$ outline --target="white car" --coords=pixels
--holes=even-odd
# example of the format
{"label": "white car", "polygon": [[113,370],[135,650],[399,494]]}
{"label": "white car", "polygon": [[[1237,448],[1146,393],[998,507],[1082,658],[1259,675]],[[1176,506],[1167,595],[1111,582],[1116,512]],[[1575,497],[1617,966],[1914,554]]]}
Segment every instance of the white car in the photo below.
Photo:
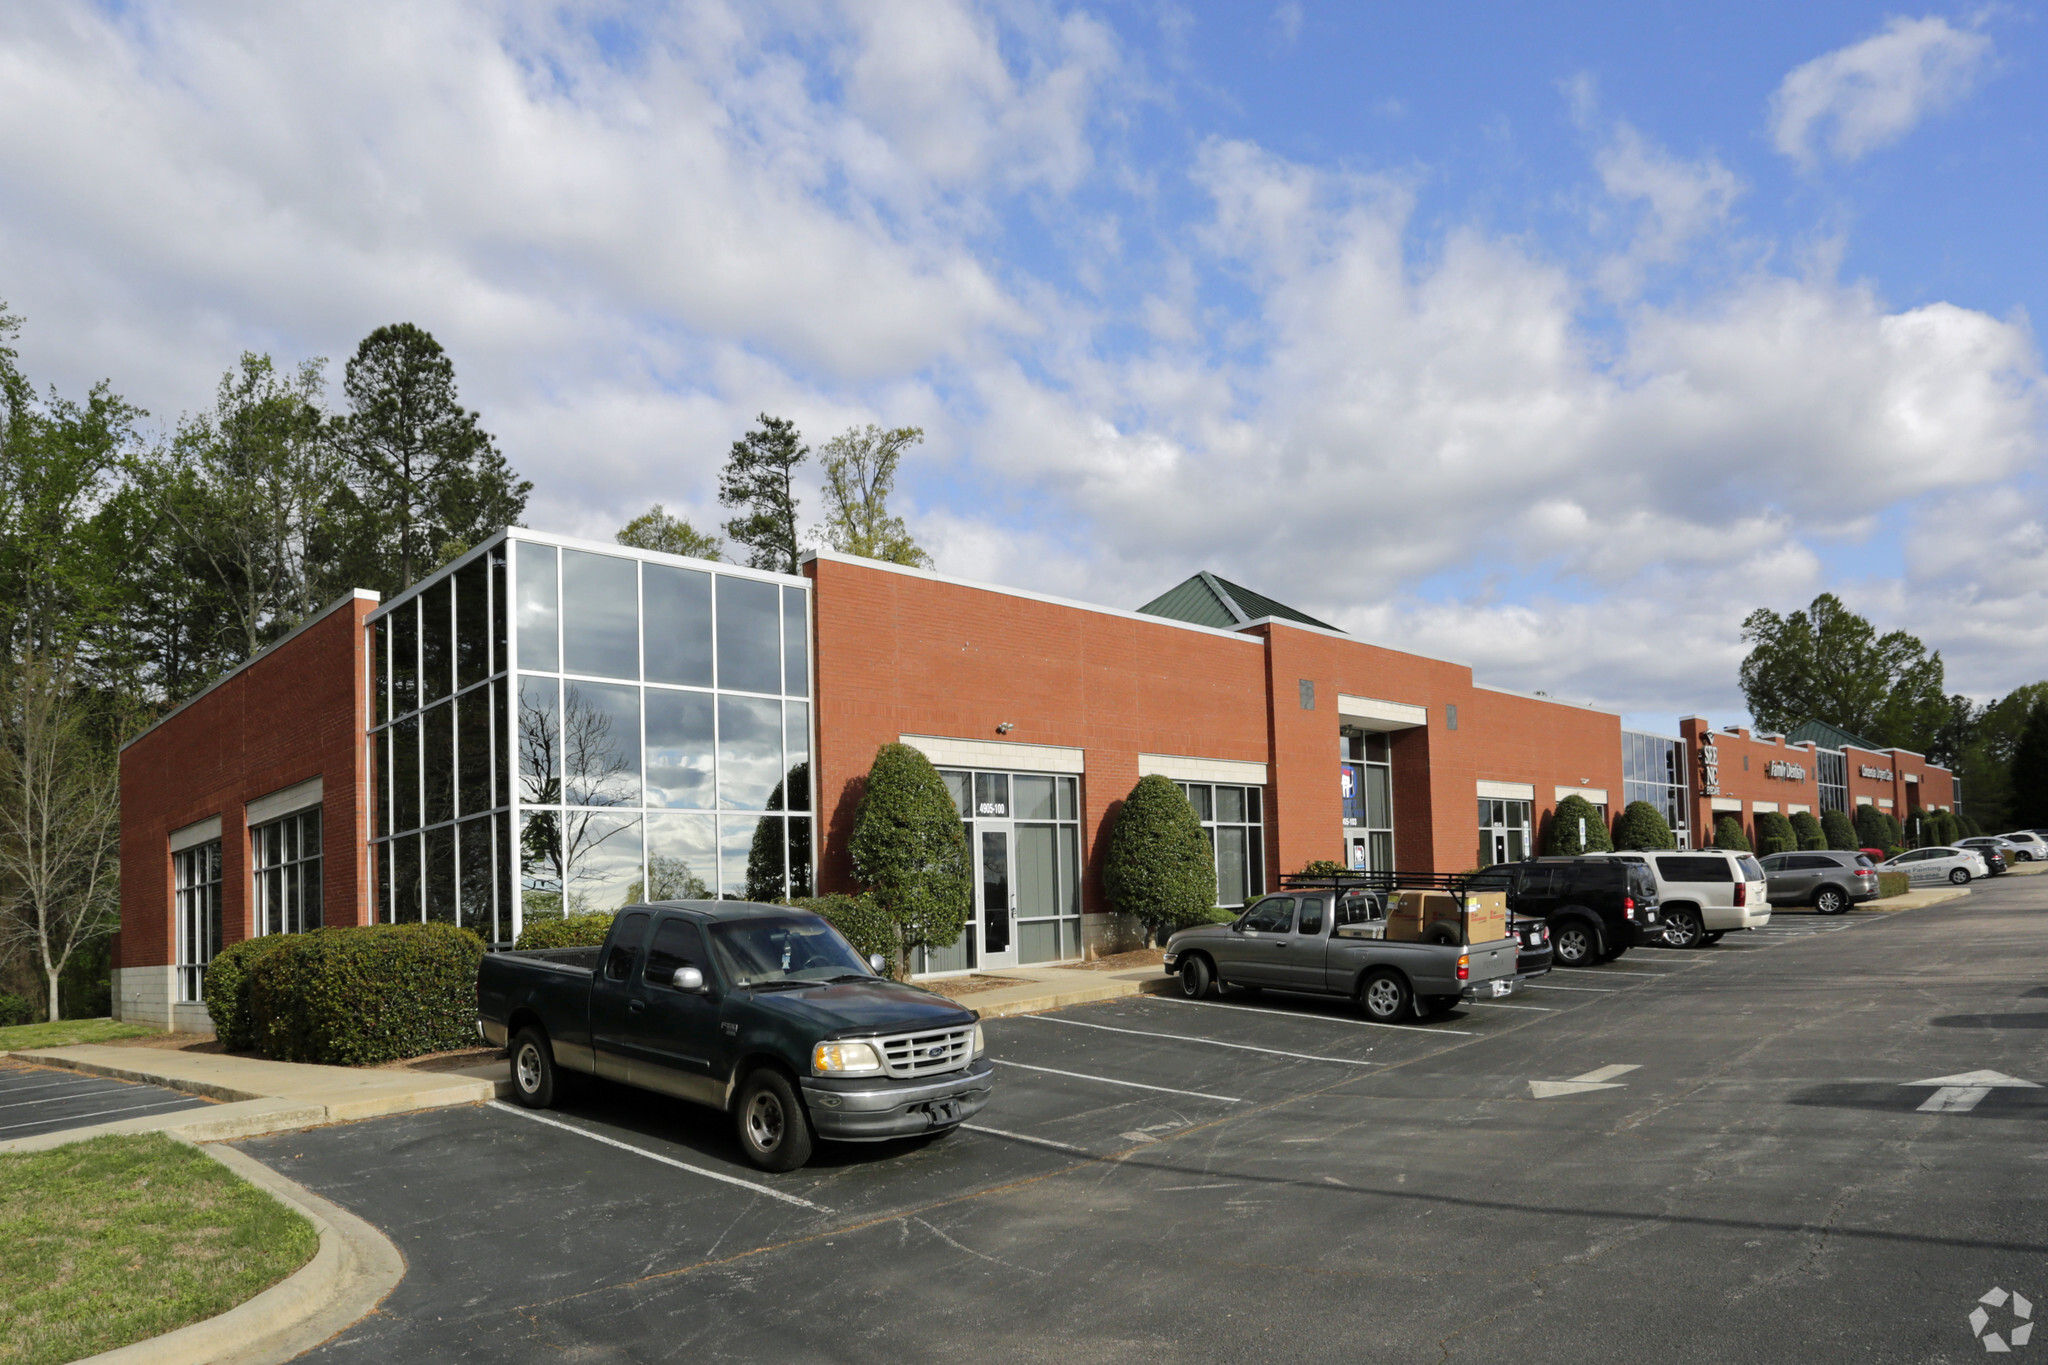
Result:
{"label": "white car", "polygon": [[2031,830],[2026,830],[2009,833],[2001,837],[2017,847],[2019,858],[2028,861],[2048,861],[2048,839],[2044,839],[2039,833]]}
{"label": "white car", "polygon": [[1963,886],[1974,879],[1989,876],[1988,867],[1980,855],[1970,849],[1948,846],[1934,846],[1904,852],[1880,865],[1882,870],[1907,872],[1913,885],[1926,885],[1944,881]]}
{"label": "white car", "polygon": [[1665,944],[1672,947],[1695,948],[1716,942],[1728,931],[1762,928],[1771,918],[1767,875],[1753,855],[1718,849],[1684,851],[1588,853],[1586,857],[1604,857],[1641,863],[1649,867],[1658,885],[1660,913],[1665,921]]}

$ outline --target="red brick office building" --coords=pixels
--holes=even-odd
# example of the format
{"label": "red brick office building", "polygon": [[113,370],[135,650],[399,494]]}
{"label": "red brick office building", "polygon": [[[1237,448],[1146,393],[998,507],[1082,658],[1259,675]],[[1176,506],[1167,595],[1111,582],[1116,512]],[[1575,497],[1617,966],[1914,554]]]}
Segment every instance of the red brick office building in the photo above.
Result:
{"label": "red brick office building", "polygon": [[[1682,739],[1622,733],[1617,714],[1482,686],[1464,665],[1371,645],[1247,589],[1201,573],[1137,610],[1081,603],[823,552],[788,576],[511,529],[384,604],[368,593],[346,598],[158,723],[123,752],[123,927],[115,956],[117,1011],[137,1020],[204,1028],[198,983],[214,950],[251,935],[328,925],[429,919],[471,925],[490,942],[509,943],[525,919],[676,896],[776,897],[850,888],[846,848],[863,776],[880,744],[904,741],[928,754],[955,795],[975,863],[976,910],[961,944],[918,965],[933,972],[1074,959],[1125,935],[1099,893],[1099,857],[1118,802],[1145,773],[1179,782],[1211,833],[1222,904],[1237,904],[1309,861],[1439,872],[1528,855],[1556,802],[1576,792],[1613,817],[1628,799],[1652,799],[1689,842],[1712,825],[1687,776],[1703,726]],[[1951,803],[1945,774],[1889,754],[1887,800]]]}
{"label": "red brick office building", "polygon": [[1758,734],[1734,725],[1714,731],[1703,717],[1684,717],[1680,728],[1692,766],[1695,827],[1709,836],[1723,815],[1735,817],[1754,844],[1757,814],[1810,812],[1817,817],[1830,808],[1853,814],[1856,808],[1867,804],[1899,819],[1911,836],[1913,820],[1923,812],[1956,809],[1956,782],[1951,771],[1905,749],[1879,749],[1839,729],[1816,722],[1801,727],[1794,735]]}

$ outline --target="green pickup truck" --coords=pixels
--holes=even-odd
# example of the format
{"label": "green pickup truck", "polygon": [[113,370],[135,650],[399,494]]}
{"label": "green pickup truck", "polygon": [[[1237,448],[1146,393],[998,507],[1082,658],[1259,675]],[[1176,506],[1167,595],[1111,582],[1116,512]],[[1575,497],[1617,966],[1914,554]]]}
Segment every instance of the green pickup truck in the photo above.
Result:
{"label": "green pickup truck", "polygon": [[979,1111],[990,1098],[993,1077],[977,1016],[940,995],[879,976],[880,958],[865,961],[824,918],[799,909],[742,902],[678,901],[628,907],[620,913],[602,947],[490,953],[479,968],[478,999],[482,1032],[490,1043],[509,1047],[515,1099],[531,1108],[546,1108],[556,1099],[557,1069],[586,1073],[692,1101],[730,1114],[747,1160],[764,1170],[791,1171],[809,1160],[815,1136],[850,1142],[946,1134]]}

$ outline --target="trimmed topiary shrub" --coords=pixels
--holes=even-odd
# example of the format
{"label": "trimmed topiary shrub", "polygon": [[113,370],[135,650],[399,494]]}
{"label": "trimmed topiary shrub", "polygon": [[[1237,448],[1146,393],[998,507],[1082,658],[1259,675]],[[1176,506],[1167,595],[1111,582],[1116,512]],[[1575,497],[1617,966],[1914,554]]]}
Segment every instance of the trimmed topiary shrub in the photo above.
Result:
{"label": "trimmed topiary shrub", "polygon": [[1838,851],[1854,851],[1863,846],[1849,817],[1844,811],[1830,809],[1822,814],[1821,825],[1826,841],[1826,848]]}
{"label": "trimmed topiary shrub", "polygon": [[1731,814],[1724,814],[1717,819],[1715,827],[1714,846],[1724,850],[1743,852],[1753,852],[1752,847],[1739,821]]}
{"label": "trimmed topiary shrub", "polygon": [[274,934],[245,940],[223,948],[208,965],[203,977],[202,996],[220,1044],[228,1051],[250,1051],[256,1047],[249,1002],[249,976],[255,965],[273,952],[288,945],[293,935]]}
{"label": "trimmed topiary shrub", "polygon": [[947,787],[925,755],[908,745],[892,743],[881,746],[870,770],[848,844],[854,873],[896,929],[897,943],[886,955],[906,969],[910,954],[919,947],[948,947],[959,940],[973,903],[968,854],[960,814]]}
{"label": "trimmed topiary shrub", "polygon": [[1217,899],[1214,856],[1193,807],[1172,780],[1158,774],[1143,776],[1121,804],[1108,837],[1102,871],[1102,887],[1111,907],[1138,920],[1156,940],[1160,932],[1206,921]]}
{"label": "trimmed topiary shrub", "polygon": [[485,945],[473,932],[449,924],[410,924],[334,927],[278,937],[280,946],[259,958],[248,971],[247,1002],[256,1051],[275,1060],[360,1066],[478,1045],[476,980]]}
{"label": "trimmed topiary shrub", "polygon": [[1669,824],[1653,804],[1640,800],[1628,803],[1614,827],[1613,842],[1615,849],[1645,851],[1675,849],[1675,838]]}
{"label": "trimmed topiary shrub", "polygon": [[1582,796],[1573,793],[1560,801],[1549,819],[1545,833],[1544,852],[1551,856],[1574,856],[1588,852],[1612,851],[1613,845],[1600,810]]}
{"label": "trimmed topiary shrub", "polygon": [[1756,852],[1765,855],[1796,851],[1800,842],[1789,819],[1779,812],[1762,812],[1755,817],[1757,831]]}
{"label": "trimmed topiary shrub", "polygon": [[1892,813],[1880,813],[1887,832],[1887,847],[1903,851],[1907,846],[1907,838],[1902,822]]}
{"label": "trimmed topiary shrub", "polygon": [[566,917],[538,919],[524,922],[514,946],[519,950],[539,950],[603,945],[615,918],[614,912],[570,915]]}
{"label": "trimmed topiary shrub", "polygon": [[809,898],[793,898],[781,903],[818,914],[832,924],[863,958],[878,954],[885,960],[884,975],[894,976],[898,937],[894,921],[867,895],[856,896],[838,893]]}
{"label": "trimmed topiary shrub", "polygon": [[1884,815],[1873,805],[1863,805],[1856,808],[1853,825],[1858,847],[1883,848],[1890,846],[1893,842]]}
{"label": "trimmed topiary shrub", "polygon": [[1828,841],[1820,820],[1806,810],[1790,815],[1789,821],[1797,840],[1798,849],[1804,851],[1816,851],[1828,848]]}

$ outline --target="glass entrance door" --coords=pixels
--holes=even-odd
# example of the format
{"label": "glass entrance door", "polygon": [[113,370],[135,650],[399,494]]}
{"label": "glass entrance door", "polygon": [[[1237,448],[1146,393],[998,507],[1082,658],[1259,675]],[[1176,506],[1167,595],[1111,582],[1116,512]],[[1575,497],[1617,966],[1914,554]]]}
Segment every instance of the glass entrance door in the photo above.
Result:
{"label": "glass entrance door", "polygon": [[1012,830],[1008,825],[992,826],[987,821],[978,821],[976,827],[977,905],[981,934],[981,966],[986,967],[1017,966],[1017,948],[1013,924],[1016,910],[1014,880],[1012,873]]}

